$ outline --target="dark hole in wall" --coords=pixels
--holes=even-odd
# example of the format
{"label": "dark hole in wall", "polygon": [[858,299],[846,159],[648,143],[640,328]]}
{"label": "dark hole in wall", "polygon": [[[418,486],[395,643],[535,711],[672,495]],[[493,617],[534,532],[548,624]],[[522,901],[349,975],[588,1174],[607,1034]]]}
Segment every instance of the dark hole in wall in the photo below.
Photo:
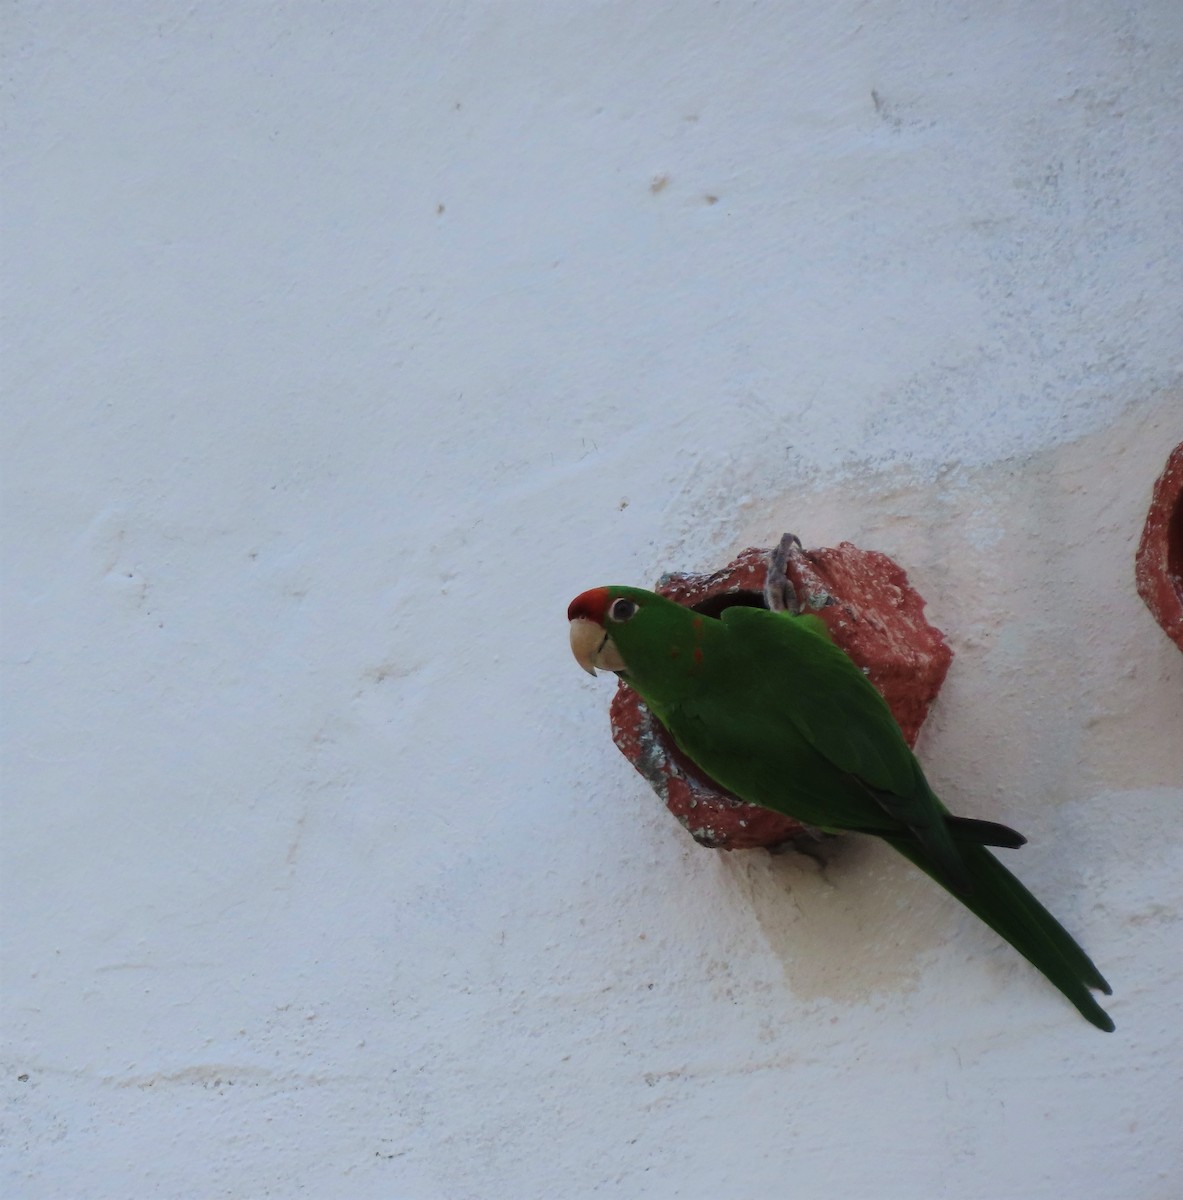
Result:
{"label": "dark hole in wall", "polygon": [[708,617],[717,618],[727,609],[733,607],[743,607],[766,608],[763,592],[740,590],[742,591],[727,592],[711,596],[698,603],[691,606],[694,611]]}

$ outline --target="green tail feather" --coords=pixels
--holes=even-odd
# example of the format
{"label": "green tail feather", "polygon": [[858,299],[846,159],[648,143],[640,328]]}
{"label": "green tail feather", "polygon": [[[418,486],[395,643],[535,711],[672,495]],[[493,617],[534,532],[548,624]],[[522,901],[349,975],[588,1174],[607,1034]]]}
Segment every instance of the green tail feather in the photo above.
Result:
{"label": "green tail feather", "polygon": [[[1052,982],[1090,1023],[1107,1032],[1114,1031],[1114,1023],[1093,997],[1090,987],[1111,995],[1111,989],[1094,964],[1070,935],[1013,874],[981,846],[960,844],[958,848],[974,884],[972,893],[955,896],[1026,958]],[[924,860],[924,850],[916,843],[894,838],[886,838],[893,846],[943,886],[939,873],[931,869]]]}

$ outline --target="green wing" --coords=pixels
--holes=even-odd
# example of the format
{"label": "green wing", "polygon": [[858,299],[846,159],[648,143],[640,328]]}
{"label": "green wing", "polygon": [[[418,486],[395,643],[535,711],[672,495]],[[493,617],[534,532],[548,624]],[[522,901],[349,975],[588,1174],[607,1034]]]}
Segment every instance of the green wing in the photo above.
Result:
{"label": "green wing", "polygon": [[722,614],[737,652],[764,662],[761,673],[766,679],[771,671],[782,686],[790,719],[811,744],[837,767],[859,778],[871,788],[905,796],[916,789],[916,763],[886,702],[855,663],[819,631],[826,629],[816,617],[791,617],[760,609],[735,607]]}
{"label": "green wing", "polygon": [[[839,772],[862,787],[881,810],[910,829],[932,857],[933,865],[961,892],[973,887],[946,821],[946,811],[928,785],[885,700],[849,656],[830,642],[821,622],[811,617],[795,617],[752,608],[734,607],[722,614],[733,653],[749,665],[749,677],[777,681],[776,707],[811,747]],[[849,814],[843,827],[881,831],[876,821],[860,822],[858,814]]]}

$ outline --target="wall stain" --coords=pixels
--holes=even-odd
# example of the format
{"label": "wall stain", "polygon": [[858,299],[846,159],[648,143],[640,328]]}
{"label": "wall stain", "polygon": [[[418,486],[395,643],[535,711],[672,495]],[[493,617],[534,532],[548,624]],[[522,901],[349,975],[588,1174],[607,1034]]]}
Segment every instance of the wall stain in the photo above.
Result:
{"label": "wall stain", "polygon": [[[1135,591],[1132,559],[1154,479],[1169,450],[1183,435],[1183,418],[1164,430],[1160,410],[1132,406],[1114,426],[1043,451],[974,468],[953,467],[926,478],[898,467],[856,470],[843,480],[798,488],[762,507],[759,524],[751,519],[734,546],[772,544],[785,528],[801,534],[807,546],[850,541],[895,557],[928,603],[928,617],[945,632],[956,657],[917,746],[930,781],[952,811],[1010,823],[1032,839],[1032,849],[1004,859],[1089,946],[1088,929],[1072,911],[1088,904],[1075,887],[1102,846],[1069,841],[1054,812],[1112,789],[1175,787],[1183,776],[1183,740],[1178,737],[1183,689],[1183,657],[1160,635]],[[736,853],[722,856],[724,872],[750,908],[794,998],[863,1003],[872,992],[907,992],[922,978],[924,958],[955,938],[988,955],[995,936],[888,846],[850,835],[825,845],[822,868],[795,854]],[[1170,411],[1183,413],[1183,397]]]}
{"label": "wall stain", "polygon": [[862,1004],[872,992],[912,990],[920,977],[920,955],[952,937],[954,930],[937,886],[886,846],[854,834],[826,841],[824,866],[801,854],[772,855],[762,852],[737,852],[724,856],[724,869],[755,917],[767,945],[778,960],[795,1002],[827,999]]}

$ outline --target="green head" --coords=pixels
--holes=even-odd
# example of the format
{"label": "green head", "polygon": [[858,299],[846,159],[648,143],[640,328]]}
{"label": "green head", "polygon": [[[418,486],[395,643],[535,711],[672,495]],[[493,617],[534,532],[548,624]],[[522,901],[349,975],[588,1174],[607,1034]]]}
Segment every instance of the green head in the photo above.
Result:
{"label": "green head", "polygon": [[568,609],[572,652],[582,667],[594,676],[597,668],[618,673],[648,701],[659,703],[672,700],[690,683],[702,662],[704,637],[718,622],[647,590],[624,586],[591,588],[574,599]]}

